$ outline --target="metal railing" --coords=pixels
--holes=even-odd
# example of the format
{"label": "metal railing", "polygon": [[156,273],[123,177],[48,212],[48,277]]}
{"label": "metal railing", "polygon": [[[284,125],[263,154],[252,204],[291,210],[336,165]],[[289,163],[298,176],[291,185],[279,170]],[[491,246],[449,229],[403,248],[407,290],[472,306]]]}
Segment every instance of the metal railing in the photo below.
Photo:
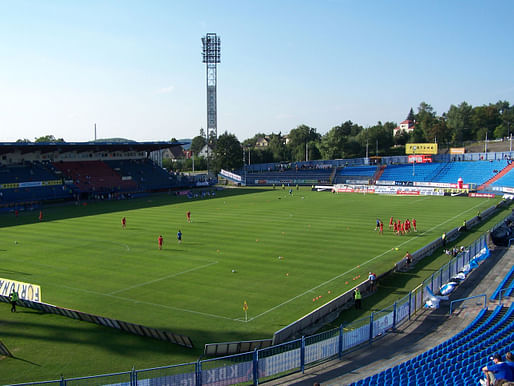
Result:
{"label": "metal railing", "polygon": [[484,294],[480,294],[482,295],[477,295],[465,298],[455,300],[451,301],[450,306],[449,314],[451,315],[453,310],[453,305],[455,302],[455,304],[463,302],[469,300],[481,297],[485,298],[484,299],[484,303],[483,308],[487,308],[487,296]]}

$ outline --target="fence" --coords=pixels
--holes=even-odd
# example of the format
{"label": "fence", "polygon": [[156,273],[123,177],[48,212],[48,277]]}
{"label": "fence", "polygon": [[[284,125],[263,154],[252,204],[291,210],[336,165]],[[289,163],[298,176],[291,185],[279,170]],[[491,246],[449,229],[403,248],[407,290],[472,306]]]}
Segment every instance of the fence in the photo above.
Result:
{"label": "fence", "polygon": [[185,364],[87,377],[18,384],[18,386],[50,384],[63,386],[68,385],[109,385],[124,386],[183,385],[194,386],[209,385],[256,384],[301,371],[320,362],[340,357],[345,353],[361,345],[366,344],[394,329],[410,319],[412,315],[424,307],[425,301],[429,296],[427,287],[436,294],[439,288],[467,265],[484,259],[489,255],[485,235],[484,235],[475,242],[404,297],[395,302],[391,306],[377,312],[373,312],[370,316],[322,333],[290,341],[282,344],[255,350],[252,352],[199,361]]}
{"label": "fence", "polygon": [[[121,330],[133,334],[152,338],[165,341],[189,348],[193,348],[193,341],[187,336],[177,334],[167,331],[132,323],[91,314],[61,307],[45,303],[31,301],[23,299],[19,299],[17,303],[25,307],[49,313],[56,314],[79,320],[93,323],[104,326]],[[0,295],[0,301],[9,303],[9,296]]]}

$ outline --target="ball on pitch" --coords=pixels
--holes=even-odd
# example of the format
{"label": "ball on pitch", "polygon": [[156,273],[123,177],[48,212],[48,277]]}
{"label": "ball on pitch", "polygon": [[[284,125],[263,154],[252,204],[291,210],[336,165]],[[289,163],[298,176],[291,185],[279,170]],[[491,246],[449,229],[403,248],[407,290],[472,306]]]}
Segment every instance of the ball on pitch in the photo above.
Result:
{"label": "ball on pitch", "polygon": [[233,268],[231,272],[234,273],[237,271],[234,269]]}

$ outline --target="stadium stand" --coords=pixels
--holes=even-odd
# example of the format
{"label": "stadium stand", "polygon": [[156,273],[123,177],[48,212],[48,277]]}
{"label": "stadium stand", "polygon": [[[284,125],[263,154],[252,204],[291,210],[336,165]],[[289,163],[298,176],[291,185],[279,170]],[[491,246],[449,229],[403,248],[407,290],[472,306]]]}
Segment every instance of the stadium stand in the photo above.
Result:
{"label": "stadium stand", "polygon": [[322,184],[329,184],[332,171],[332,168],[327,168],[325,169],[315,169],[279,171],[259,172],[248,174],[246,174],[246,181],[247,185],[272,184],[297,184],[301,185]]}
{"label": "stadium stand", "polygon": [[[411,164],[393,165],[389,165],[385,168],[380,180],[393,181],[409,181],[430,182],[434,181],[436,177],[446,165],[446,163],[421,163],[413,165]],[[457,179],[451,182],[456,183]]]}
{"label": "stadium stand", "polygon": [[106,162],[114,171],[126,178],[128,178],[138,185],[141,190],[150,191],[154,191],[169,188],[180,185],[177,177],[171,174],[148,159],[136,159],[134,160],[111,160]]}
{"label": "stadium stand", "polygon": [[11,203],[19,204],[42,200],[55,200],[71,197],[71,191],[64,186],[61,177],[53,172],[51,166],[47,163],[25,161],[25,162],[17,164],[5,165],[0,168],[0,205],[5,205]]}
{"label": "stadium stand", "polygon": [[[514,187],[514,172],[510,172],[510,170],[499,178],[490,183],[491,186],[504,187]],[[514,164],[510,164],[510,165],[509,169],[514,166]]]}
{"label": "stadium stand", "polygon": [[467,385],[475,383],[481,376],[480,369],[487,364],[488,359],[492,354],[497,353],[504,355],[514,347],[514,307],[504,307],[500,305],[492,311],[483,310],[471,324],[461,332],[450,339],[415,357],[399,365],[390,368],[377,374],[354,383],[355,386],[386,384],[418,385],[422,384],[453,385]]}
{"label": "stadium stand", "polygon": [[508,166],[507,160],[495,160],[497,161],[453,162],[447,164],[447,165],[436,178],[437,182],[454,183],[461,177],[465,183],[471,183],[480,184],[487,181],[492,178],[503,169]]}
{"label": "stadium stand", "polygon": [[53,164],[56,169],[61,171],[66,178],[73,180],[73,185],[77,188],[79,192],[99,192],[128,191],[133,190],[137,188],[137,183],[131,180],[124,180],[121,175],[116,172],[103,161],[93,161],[73,162],[57,162]]}
{"label": "stadium stand", "polygon": [[344,183],[348,180],[370,180],[376,174],[377,170],[377,166],[349,166],[343,168],[336,173],[336,176],[333,182],[336,183]]}
{"label": "stadium stand", "polygon": [[467,183],[481,184],[491,179],[504,168],[508,166],[507,160],[498,160],[494,161],[471,161],[438,163],[424,163],[416,164],[388,165],[379,180],[392,181],[412,181],[427,182],[456,183],[460,177]]}
{"label": "stadium stand", "polygon": [[66,143],[62,142],[51,143],[11,142],[0,143],[0,211],[33,209],[46,201],[124,197],[132,197],[132,193],[140,193],[199,185],[212,184],[211,180],[204,178],[198,180],[174,173],[169,173],[160,166],[163,149],[176,148],[183,144],[175,142],[136,142],[125,140],[122,141]]}

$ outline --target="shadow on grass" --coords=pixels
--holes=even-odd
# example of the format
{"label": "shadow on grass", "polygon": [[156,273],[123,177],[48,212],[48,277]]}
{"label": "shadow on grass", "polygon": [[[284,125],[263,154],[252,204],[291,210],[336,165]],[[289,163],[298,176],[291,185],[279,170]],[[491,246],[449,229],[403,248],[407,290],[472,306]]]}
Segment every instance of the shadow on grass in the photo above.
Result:
{"label": "shadow on grass", "polygon": [[[215,197],[189,199],[185,196],[176,196],[174,191],[170,193],[151,193],[146,196],[127,200],[101,201],[85,201],[78,205],[73,201],[57,204],[52,204],[47,206],[43,205],[44,218],[43,222],[48,222],[65,219],[110,213],[154,207],[185,203],[191,203],[208,200],[214,202],[229,197],[266,192],[272,189],[235,188],[217,191]],[[29,210],[21,212],[17,218],[11,213],[5,213],[0,216],[0,228],[6,227],[39,223],[39,208],[31,211]],[[127,223],[127,229],[130,229],[130,223]]]}

